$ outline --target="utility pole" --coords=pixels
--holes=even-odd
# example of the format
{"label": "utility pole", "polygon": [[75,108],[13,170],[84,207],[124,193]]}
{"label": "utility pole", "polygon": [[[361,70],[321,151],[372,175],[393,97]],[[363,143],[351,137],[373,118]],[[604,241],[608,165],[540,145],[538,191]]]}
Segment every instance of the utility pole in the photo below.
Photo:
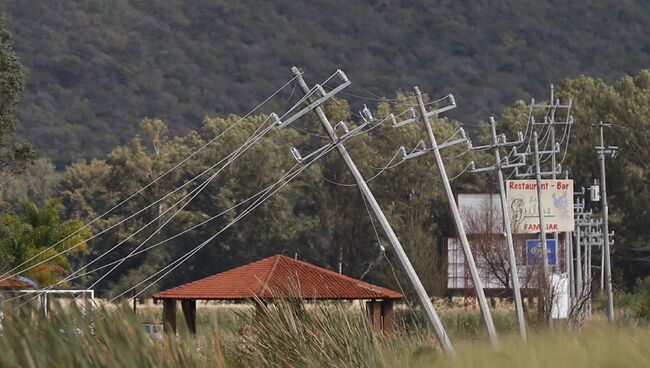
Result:
{"label": "utility pole", "polygon": [[[571,236],[571,232],[566,232],[564,239],[564,268],[566,269],[569,291],[569,305],[571,305],[573,298],[574,293],[573,284],[573,257],[572,253],[573,243],[573,237]],[[568,170],[564,172],[564,179],[569,181],[569,172]],[[570,194],[573,195],[573,193]]]}
{"label": "utility pole", "polygon": [[[582,222],[585,216],[584,209],[584,199],[579,197],[578,202],[575,206],[575,240],[576,260],[574,270],[576,289],[575,295],[578,296],[582,295],[583,289],[583,282],[582,261],[581,238],[581,232]],[[584,193],[584,187],[583,189],[583,195]]]}
{"label": "utility pole", "polygon": [[430,114],[426,110],[420,89],[416,85],[415,90],[421,116],[425,126],[442,180],[461,243],[476,292],[480,308],[487,330],[491,344],[496,344],[498,339],[491,314],[476,265],[466,234],[454,196],[447,176],[443,160],[440,154],[440,149],[437,144],[429,119]]}
{"label": "utility pole", "polygon": [[[548,251],[546,241],[545,221],[544,216],[541,189],[541,176],[540,161],[538,143],[538,134],[535,130],[533,133],[533,139],[535,163],[536,186],[538,201],[537,200],[540,231],[540,239],[542,250],[543,274],[546,285],[549,283],[548,256]],[[555,172],[555,167],[551,170]]]}
{"label": "utility pole", "polygon": [[[555,119],[555,114],[560,101],[554,102],[554,87],[552,83],[550,86],[550,101],[551,105],[550,112],[550,117],[548,122],[550,131],[551,147],[555,147],[556,142]],[[553,169],[551,174],[554,181],[557,179],[557,174],[555,169],[557,164],[556,159],[556,153],[552,151],[551,156],[551,165]],[[556,246],[556,251],[559,251],[559,235],[557,231],[554,231],[553,234]]]}
{"label": "utility pole", "polygon": [[[526,326],[523,308],[517,262],[512,235],[511,225],[509,213],[507,207],[507,202],[505,185],[503,175],[503,168],[522,166],[525,165],[525,157],[521,156],[523,160],[519,163],[515,164],[503,163],[500,156],[500,148],[517,145],[523,143],[523,136],[520,132],[518,141],[509,143],[505,141],[505,135],[502,142],[500,142],[496,132],[496,122],[494,118],[490,116],[490,124],[492,136],[492,146],[496,163],[491,167],[470,170],[473,172],[489,171],[496,170],[503,222],[503,229],[506,240],[508,251],[508,257],[511,274],[512,286],[514,294],[515,305],[519,327],[520,336],[524,341],[527,340]],[[477,151],[486,148],[490,148],[490,146],[485,147],[476,147]]]}
{"label": "utility pole", "polygon": [[[432,326],[443,349],[448,353],[454,355],[454,349],[450,339],[429,297],[402,246],[375,198],[355,164],[343,144],[336,144],[339,140],[333,127],[319,104],[314,103],[318,101],[312,101],[308,107],[315,112],[321,124],[336,147],[349,169],[355,179],[360,190],[368,202],[371,208],[386,234],[416,291]],[[298,83],[305,95],[309,95],[311,90],[307,85],[302,77],[302,73],[297,67],[293,67],[292,72],[297,78]],[[342,71],[339,71],[339,75],[346,86],[350,83],[348,79]],[[295,116],[287,120],[290,122],[298,118]],[[278,124],[282,127],[283,124]]]}
{"label": "utility pole", "polygon": [[590,219],[587,225],[585,238],[586,242],[585,246],[586,256],[584,271],[584,282],[590,285],[592,281],[591,272],[592,249],[591,246],[592,229],[593,219]]}
{"label": "utility pole", "polygon": [[[540,241],[542,252],[542,264],[543,277],[539,285],[539,311],[543,312],[544,318],[550,315],[550,311],[547,309],[550,296],[549,290],[550,286],[548,263],[548,251],[546,241],[545,219],[544,218],[543,205],[541,191],[541,174],[538,141],[538,134],[535,130],[533,133],[533,138],[535,165],[535,169],[538,211],[540,231]],[[555,172],[555,167],[551,170]],[[547,322],[551,322],[550,318]]]}
{"label": "utility pole", "polygon": [[603,245],[605,274],[605,289],[607,297],[607,314],[609,322],[614,322],[614,310],[612,284],[611,263],[609,237],[608,220],[608,207],[606,185],[606,174],[605,155],[608,154],[613,158],[617,155],[618,147],[612,146],[605,148],[604,135],[604,128],[612,126],[609,124],[604,124],[600,121],[597,125],[600,134],[600,146],[596,148],[597,154],[600,161],[601,181],[601,194]]}

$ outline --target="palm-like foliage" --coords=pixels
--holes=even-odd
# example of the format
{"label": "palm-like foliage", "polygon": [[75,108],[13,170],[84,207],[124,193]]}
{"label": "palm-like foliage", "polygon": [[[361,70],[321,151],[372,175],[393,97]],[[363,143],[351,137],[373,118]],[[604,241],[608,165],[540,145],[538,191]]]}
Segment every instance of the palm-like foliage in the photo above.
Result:
{"label": "palm-like foliage", "polygon": [[[29,201],[22,202],[20,212],[16,214],[4,214],[0,216],[0,266],[5,271],[20,266],[19,270],[26,270],[23,275],[37,282],[42,286],[53,284],[58,281],[70,271],[71,267],[68,257],[73,254],[87,250],[88,246],[85,240],[93,234],[88,228],[83,228],[83,223],[77,220],[60,222],[58,208],[61,203],[57,200],[51,200],[41,208]],[[66,250],[69,250],[64,254],[58,254]],[[24,262],[28,262],[21,266]]]}

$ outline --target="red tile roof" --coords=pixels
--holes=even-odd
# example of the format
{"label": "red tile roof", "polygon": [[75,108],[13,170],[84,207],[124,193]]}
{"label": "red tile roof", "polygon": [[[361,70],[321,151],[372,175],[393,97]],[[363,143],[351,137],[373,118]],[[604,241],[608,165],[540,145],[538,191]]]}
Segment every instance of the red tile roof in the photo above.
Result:
{"label": "red tile roof", "polygon": [[33,285],[27,282],[21,281],[17,279],[13,278],[7,278],[5,279],[0,279],[0,289],[9,289],[13,290],[18,289],[24,289],[33,288]]}
{"label": "red tile roof", "polygon": [[308,263],[280,255],[270,257],[195,281],[160,292],[154,295],[154,299],[190,299],[213,300],[243,300],[257,297],[264,298],[270,298],[285,295],[295,295],[297,290],[303,299],[401,299],[403,295],[389,289],[373,285]]}

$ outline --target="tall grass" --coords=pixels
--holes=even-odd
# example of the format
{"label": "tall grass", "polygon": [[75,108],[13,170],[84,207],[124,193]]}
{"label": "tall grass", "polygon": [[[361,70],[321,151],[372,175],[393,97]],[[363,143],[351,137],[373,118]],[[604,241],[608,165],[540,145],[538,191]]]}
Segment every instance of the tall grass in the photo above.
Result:
{"label": "tall grass", "polygon": [[434,339],[426,334],[402,334],[398,332],[390,337],[372,333],[365,313],[352,309],[347,305],[339,303],[327,304],[318,304],[309,309],[301,300],[283,300],[270,305],[265,305],[247,321],[242,337],[242,344],[235,355],[239,358],[235,363],[242,366],[289,367],[377,367],[387,360],[393,360],[395,356],[416,360],[425,355],[430,359],[440,354]]}
{"label": "tall grass", "polygon": [[[210,322],[195,336],[188,335],[182,327],[180,336],[167,336],[160,340],[153,340],[147,336],[132,312],[126,308],[109,313],[102,310],[84,315],[72,308],[53,313],[46,319],[28,311],[18,314],[6,310],[0,333],[0,367],[346,367],[572,367],[650,367],[650,329],[632,325],[608,325],[603,318],[591,319],[580,333],[561,328],[536,330],[532,326],[528,343],[524,343],[517,337],[514,319],[507,311],[495,313],[495,321],[500,331],[500,344],[495,347],[488,344],[483,336],[482,323],[477,312],[455,311],[441,314],[458,351],[455,360],[442,353],[429,329],[418,327],[411,313],[398,316],[398,329],[391,335],[379,335],[371,332],[365,314],[357,307],[342,303],[305,304],[297,300],[286,300],[267,305],[259,313],[243,310],[236,312],[211,308],[211,314],[201,317],[204,310],[198,309],[199,321]],[[216,321],[220,318],[227,320],[223,327]],[[158,318],[151,314],[145,318]]]}
{"label": "tall grass", "polygon": [[5,314],[0,335],[0,366],[5,367],[188,367],[223,366],[218,337],[209,341],[205,339],[177,338],[169,335],[161,340],[153,340],[148,336],[129,310],[120,308],[111,312],[100,310],[83,314],[77,308],[71,307],[62,311],[55,308],[48,319],[33,311],[25,310],[15,314],[10,308]]}

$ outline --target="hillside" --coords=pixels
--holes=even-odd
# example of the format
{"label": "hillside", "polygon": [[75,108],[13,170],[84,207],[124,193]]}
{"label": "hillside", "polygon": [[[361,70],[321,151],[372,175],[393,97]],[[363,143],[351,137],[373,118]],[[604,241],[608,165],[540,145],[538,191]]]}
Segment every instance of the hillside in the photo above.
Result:
{"label": "hillside", "polygon": [[[301,65],[314,79],[328,75],[336,68],[343,68],[354,82],[384,96],[418,84],[426,91],[438,94],[454,92],[460,106],[453,116],[466,121],[477,121],[518,99],[545,95],[548,83],[583,74],[612,81],[627,73],[634,73],[650,64],[650,40],[647,36],[650,14],[640,0],[621,1],[609,0],[579,3],[504,0],[478,3],[467,1],[350,1],[336,0],[301,2],[289,0],[275,1],[244,0],[238,1],[193,0],[47,1],[2,0],[0,4],[26,72],[27,84],[19,109],[22,137],[32,142],[43,155],[51,156],[59,167],[79,158],[98,157],[138,133],[138,122],[145,117],[162,117],[177,134],[199,126],[204,116],[246,112],[290,76],[289,66]],[[357,87],[349,93],[370,95]]]}

